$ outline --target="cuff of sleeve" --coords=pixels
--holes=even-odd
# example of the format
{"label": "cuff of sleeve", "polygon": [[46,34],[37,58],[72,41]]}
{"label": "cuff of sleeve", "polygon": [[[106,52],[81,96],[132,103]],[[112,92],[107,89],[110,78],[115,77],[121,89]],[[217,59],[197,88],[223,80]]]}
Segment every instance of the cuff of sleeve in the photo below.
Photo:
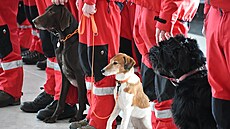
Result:
{"label": "cuff of sleeve", "polygon": [[172,21],[173,17],[172,14],[162,14],[158,17],[166,22],[162,23],[164,22],[158,22],[160,21],[157,22],[156,27],[160,29],[161,30],[163,30],[167,32],[171,32],[173,23],[173,19]]}
{"label": "cuff of sleeve", "polygon": [[84,0],[85,3],[89,5],[92,5],[96,3],[96,0]]}

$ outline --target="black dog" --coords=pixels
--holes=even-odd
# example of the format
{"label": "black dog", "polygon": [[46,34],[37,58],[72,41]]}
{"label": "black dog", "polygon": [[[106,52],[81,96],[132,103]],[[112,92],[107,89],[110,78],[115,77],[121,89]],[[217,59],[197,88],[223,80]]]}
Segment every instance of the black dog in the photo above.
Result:
{"label": "black dog", "polygon": [[75,117],[76,118],[71,119],[71,121],[77,121],[83,119],[84,117],[83,113],[86,108],[87,101],[86,96],[86,90],[84,78],[84,74],[82,70],[79,62],[78,49],[79,35],[77,34],[77,30],[78,24],[71,13],[68,10],[65,6],[62,6],[52,5],[48,7],[43,15],[39,16],[33,20],[33,21],[35,25],[38,29],[46,30],[45,29],[54,34],[58,36],[59,40],[58,45],[57,43],[58,48],[55,51],[57,60],[59,65],[61,69],[62,77],[62,86],[60,98],[56,109],[54,113],[50,118],[47,118],[43,121],[49,123],[54,123],[57,119],[57,118],[63,111],[65,103],[65,101],[70,85],[71,84],[77,87],[78,87],[78,93],[79,109]]}
{"label": "black dog", "polygon": [[207,77],[207,71],[205,67],[206,62],[206,58],[204,57],[203,53],[199,48],[196,39],[186,38],[182,35],[178,35],[165,41],[160,42],[159,45],[154,47],[150,49],[149,58],[152,63],[153,68],[155,72],[171,80],[172,83],[176,86],[175,93],[173,100],[172,108],[172,112],[175,124],[181,129],[216,129],[216,124],[212,115],[211,108],[211,88],[208,82]]}

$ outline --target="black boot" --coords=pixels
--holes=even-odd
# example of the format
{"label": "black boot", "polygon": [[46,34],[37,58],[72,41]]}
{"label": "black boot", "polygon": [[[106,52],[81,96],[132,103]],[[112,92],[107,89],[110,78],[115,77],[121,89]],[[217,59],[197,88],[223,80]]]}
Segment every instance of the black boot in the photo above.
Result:
{"label": "black boot", "polygon": [[46,60],[40,61],[39,60],[36,64],[36,66],[42,70],[45,70],[47,66],[47,58]]}
{"label": "black boot", "polygon": [[1,90],[0,91],[0,107],[3,107],[16,105],[20,105],[20,99],[15,99],[14,97],[7,93]]}
{"label": "black boot", "polygon": [[48,94],[45,91],[41,93],[34,99],[34,101],[29,102],[25,102],[21,105],[20,109],[25,112],[34,113],[38,112],[41,109],[43,109],[53,101],[53,96],[52,96]]}
{"label": "black boot", "polygon": [[[58,101],[56,100],[54,101],[44,109],[42,109],[38,112],[37,117],[40,120],[44,120],[46,118],[51,117],[56,109]],[[76,105],[72,106],[71,106],[67,104],[65,104],[64,111],[58,116],[58,120],[69,118],[70,118],[74,117],[77,111],[77,109]]]}
{"label": "black boot", "polygon": [[25,64],[31,64],[31,65],[35,64],[39,61],[42,61],[46,59],[46,57],[42,54],[36,51],[34,51],[25,56],[22,56],[22,59]]}

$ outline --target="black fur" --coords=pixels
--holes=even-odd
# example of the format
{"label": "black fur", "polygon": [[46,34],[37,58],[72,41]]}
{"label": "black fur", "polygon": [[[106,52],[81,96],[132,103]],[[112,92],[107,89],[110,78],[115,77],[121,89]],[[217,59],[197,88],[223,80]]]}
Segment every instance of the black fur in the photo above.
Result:
{"label": "black fur", "polygon": [[70,86],[70,81],[68,80],[75,80],[77,84],[78,89],[78,93],[79,109],[75,117],[70,120],[71,122],[73,121],[77,121],[83,119],[84,119],[84,117],[83,113],[86,108],[87,100],[86,95],[86,91],[84,75],[83,71],[80,65],[78,51],[79,38],[78,34],[75,34],[64,42],[60,40],[65,38],[68,34],[72,34],[76,29],[78,27],[78,23],[77,22],[72,15],[65,6],[59,5],[61,6],[52,5],[47,8],[45,13],[42,15],[33,20],[34,23],[37,28],[41,29],[45,29],[54,34],[58,36],[60,42],[60,46],[55,50],[56,57],[61,70],[62,76],[62,86],[60,98],[56,109],[54,113],[51,117],[45,119],[44,122],[51,123],[52,123],[56,122],[57,118],[63,111],[67,94]]}
{"label": "black fur", "polygon": [[[172,108],[172,112],[175,124],[181,129],[216,129],[216,124],[212,115],[211,108],[211,88],[208,82],[207,77],[207,70],[204,69],[193,74],[189,76],[180,82],[179,81],[178,85],[175,90],[175,94],[173,100]],[[149,54],[149,58],[152,63],[153,68],[156,73],[172,78],[178,79],[183,75],[187,73],[203,66],[206,64],[206,59],[203,54],[203,53],[199,48],[196,39],[186,38],[182,35],[178,35],[168,40],[160,42],[158,46],[151,48]]]}

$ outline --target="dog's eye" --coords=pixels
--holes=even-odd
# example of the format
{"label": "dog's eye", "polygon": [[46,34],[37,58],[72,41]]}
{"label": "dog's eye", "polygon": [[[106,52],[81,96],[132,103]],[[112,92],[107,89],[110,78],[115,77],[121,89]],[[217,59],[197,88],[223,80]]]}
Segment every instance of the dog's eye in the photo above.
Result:
{"label": "dog's eye", "polygon": [[117,65],[119,63],[117,62],[113,62],[114,65]]}

